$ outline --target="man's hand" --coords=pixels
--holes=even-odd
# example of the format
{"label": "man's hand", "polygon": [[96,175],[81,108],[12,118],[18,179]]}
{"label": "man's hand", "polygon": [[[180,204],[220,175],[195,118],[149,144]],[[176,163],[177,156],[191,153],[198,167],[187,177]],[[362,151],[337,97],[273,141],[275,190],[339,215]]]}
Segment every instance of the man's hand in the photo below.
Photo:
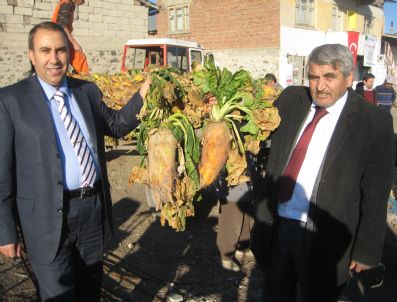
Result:
{"label": "man's hand", "polygon": [[371,267],[367,265],[357,262],[353,260],[352,260],[350,264],[349,268],[351,271],[355,271],[356,273],[360,273],[362,271],[370,269]]}
{"label": "man's hand", "polygon": [[141,86],[140,91],[139,91],[142,98],[143,98],[144,100],[146,95],[149,90],[151,82],[151,80],[150,76],[147,76],[147,77],[145,81]]}
{"label": "man's hand", "polygon": [[5,246],[0,246],[0,253],[4,254],[6,257],[13,258],[20,257],[20,244],[18,243],[11,243],[13,244],[3,245]]}
{"label": "man's hand", "polygon": [[209,97],[204,103],[205,107],[205,111],[206,113],[210,113],[211,110],[213,105],[217,104],[217,101],[215,97],[213,96]]}
{"label": "man's hand", "polygon": [[73,43],[73,47],[75,51],[79,52],[83,52],[82,47],[76,42],[77,43]]}

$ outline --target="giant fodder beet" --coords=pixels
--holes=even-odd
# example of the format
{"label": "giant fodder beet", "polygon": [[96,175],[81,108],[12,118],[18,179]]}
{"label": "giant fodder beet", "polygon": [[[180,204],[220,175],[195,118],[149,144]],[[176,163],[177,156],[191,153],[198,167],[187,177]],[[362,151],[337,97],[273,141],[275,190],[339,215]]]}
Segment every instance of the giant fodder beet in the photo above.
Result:
{"label": "giant fodder beet", "polygon": [[177,142],[171,131],[167,128],[155,128],[150,131],[148,138],[148,161],[149,183],[156,205],[157,210],[161,209],[161,204],[169,202],[173,203],[173,195],[172,197],[173,186],[176,176],[176,160]]}
{"label": "giant fodder beet", "polygon": [[201,159],[199,167],[200,183],[201,188],[207,187],[213,183],[221,170],[222,170],[226,163],[231,146],[231,140],[230,131],[225,121],[218,122],[214,122],[210,123],[205,127],[202,142]]}

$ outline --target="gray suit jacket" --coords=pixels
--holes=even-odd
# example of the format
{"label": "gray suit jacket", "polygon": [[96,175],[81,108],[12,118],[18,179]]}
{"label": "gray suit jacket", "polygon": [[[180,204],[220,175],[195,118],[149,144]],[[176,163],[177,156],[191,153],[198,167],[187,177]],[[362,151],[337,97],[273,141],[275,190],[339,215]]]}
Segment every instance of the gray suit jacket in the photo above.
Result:
{"label": "gray suit jacket", "polygon": [[[314,278],[323,278],[328,274],[339,285],[349,278],[348,265],[352,259],[368,265],[376,265],[380,261],[386,222],[386,206],[392,183],[393,167],[395,156],[392,121],[391,115],[366,102],[349,88],[347,101],[341,113],[324,158],[315,186],[308,215],[311,222],[306,226],[309,230],[305,243],[307,255],[310,260],[310,271]],[[252,243],[252,248],[260,264],[265,267],[273,240],[277,216],[276,196],[280,179],[290,156],[297,136],[308,113],[312,101],[308,87],[287,87],[275,103],[280,112],[281,124],[272,137],[272,143],[266,177],[260,185],[253,191],[258,201]]]}
{"label": "gray suit jacket", "polygon": [[[16,226],[16,213],[19,217],[28,255],[36,263],[48,263],[52,261],[56,254],[61,235],[63,213],[63,181],[61,159],[57,146],[53,124],[44,93],[36,77],[31,77],[13,85],[0,89],[0,245],[8,244],[17,242]],[[142,107],[143,101],[139,93],[135,94],[126,106],[119,111],[108,108],[102,101],[102,94],[95,84],[84,81],[68,78],[68,84],[73,93],[83,115],[93,142],[94,148],[98,155],[102,176],[102,189],[101,196],[105,208],[106,218],[112,229],[111,208],[112,206],[106,167],[104,143],[104,135],[121,137],[129,132],[138,125],[137,115]]]}

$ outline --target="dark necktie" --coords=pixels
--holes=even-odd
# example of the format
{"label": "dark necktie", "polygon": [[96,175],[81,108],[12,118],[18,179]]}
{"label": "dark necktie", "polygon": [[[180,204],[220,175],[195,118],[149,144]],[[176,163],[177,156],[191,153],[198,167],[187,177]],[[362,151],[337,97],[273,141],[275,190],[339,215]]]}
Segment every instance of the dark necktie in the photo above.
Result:
{"label": "dark necktie", "polygon": [[286,169],[281,179],[277,197],[278,202],[285,202],[291,199],[295,186],[298,175],[306,155],[309,144],[315,129],[320,119],[328,113],[325,108],[316,107],[316,111],[312,120],[306,127],[303,132],[295,148],[289,161]]}
{"label": "dark necktie", "polygon": [[93,186],[96,179],[96,172],[95,167],[92,156],[86,142],[81,130],[77,122],[73,116],[72,116],[64,102],[64,93],[58,90],[53,97],[57,104],[60,115],[68,134],[74,149],[79,160],[82,177],[82,187]]}

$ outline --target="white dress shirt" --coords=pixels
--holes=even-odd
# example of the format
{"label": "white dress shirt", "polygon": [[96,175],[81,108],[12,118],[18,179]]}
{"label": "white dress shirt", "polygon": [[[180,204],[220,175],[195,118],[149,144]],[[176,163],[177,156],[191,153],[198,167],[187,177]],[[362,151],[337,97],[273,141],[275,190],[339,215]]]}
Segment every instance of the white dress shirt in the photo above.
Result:
{"label": "white dress shirt", "polygon": [[[310,200],[316,180],[330,141],[341,112],[346,102],[348,93],[346,92],[336,103],[327,109],[328,113],[322,118],[320,120],[315,129],[307,150],[306,155],[299,173],[297,179],[293,194],[290,200],[286,202],[279,203],[278,208],[278,215],[287,218],[307,222],[307,218]],[[314,101],[311,106],[310,111],[299,134],[299,139],[308,123],[310,123],[314,116],[316,103]]]}

